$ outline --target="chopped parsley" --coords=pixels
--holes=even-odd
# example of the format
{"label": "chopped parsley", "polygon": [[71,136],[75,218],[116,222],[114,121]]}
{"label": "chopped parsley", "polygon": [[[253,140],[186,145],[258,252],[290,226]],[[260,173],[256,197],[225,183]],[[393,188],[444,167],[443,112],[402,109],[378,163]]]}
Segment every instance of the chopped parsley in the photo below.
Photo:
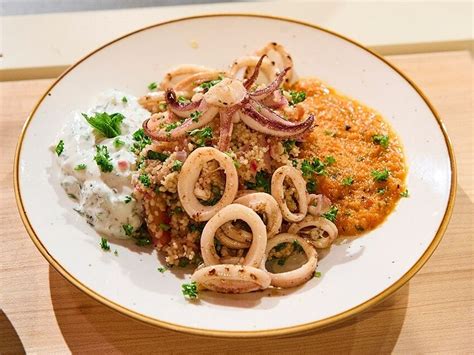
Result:
{"label": "chopped parsley", "polygon": [[147,236],[142,236],[138,238],[137,237],[135,244],[138,246],[147,246],[151,244],[151,239]]}
{"label": "chopped parsley", "polygon": [[132,200],[132,196],[128,195],[126,196],[125,197],[124,201],[126,204],[131,202]]}
{"label": "chopped parsley", "polygon": [[183,268],[188,266],[190,261],[189,260],[189,259],[185,257],[181,257],[178,262],[178,266]]}
{"label": "chopped parsley", "polygon": [[168,132],[172,131],[173,130],[178,127],[179,123],[180,122],[172,122],[174,123],[167,124],[165,127],[165,131]]}
{"label": "chopped parsley", "polygon": [[316,158],[311,161],[305,159],[301,164],[301,170],[303,174],[303,176],[307,177],[312,175],[313,174],[323,175],[327,175],[327,173],[325,169],[326,168],[326,164],[320,161],[320,160]]}
{"label": "chopped parsley", "polygon": [[163,273],[167,271],[169,269],[166,267],[158,267],[157,270],[161,273]]}
{"label": "chopped parsley", "polygon": [[329,211],[321,215],[325,218],[332,222],[335,222],[337,216],[338,210],[338,208],[334,205],[330,207]]}
{"label": "chopped parsley", "polygon": [[123,96],[121,101],[124,103],[127,103],[128,101],[128,99],[124,96]]}
{"label": "chopped parsley", "polygon": [[198,122],[199,118],[202,114],[202,112],[200,111],[195,111],[190,114],[190,118],[191,118],[193,122]]}
{"label": "chopped parsley", "polygon": [[101,237],[101,239],[100,244],[99,244],[102,250],[106,251],[110,251],[110,246],[107,239],[103,237]]}
{"label": "chopped parsley", "polygon": [[307,191],[310,193],[315,193],[316,191],[317,184],[315,180],[313,179],[311,179],[307,182],[306,187]]}
{"label": "chopped parsley", "polygon": [[138,180],[146,187],[150,187],[151,185],[151,180],[148,174],[141,174],[140,176],[139,174]]}
{"label": "chopped parsley", "polygon": [[182,104],[186,104],[192,101],[189,100],[189,99],[184,96],[180,96],[177,98],[177,102]]}
{"label": "chopped parsley", "polygon": [[407,188],[406,190],[400,193],[400,196],[405,198],[409,197],[409,193]]}
{"label": "chopped parsley", "polygon": [[117,149],[118,149],[124,145],[125,145],[125,142],[121,140],[121,139],[117,137],[113,142],[114,147]]}
{"label": "chopped parsley", "polygon": [[171,227],[169,224],[161,223],[160,222],[159,227],[160,229],[164,231],[169,231]]}
{"label": "chopped parsley", "polygon": [[64,149],[64,141],[62,140],[60,140],[56,146],[55,149],[55,153],[56,151],[57,156],[59,156],[63,153]]}
{"label": "chopped parsley", "polygon": [[184,163],[178,160],[175,160],[172,166],[172,170],[175,171],[180,171],[182,167],[183,164]]}
{"label": "chopped parsley", "polygon": [[185,298],[190,299],[195,299],[199,296],[198,295],[197,285],[195,281],[192,281],[194,282],[182,284],[182,292]]}
{"label": "chopped parsley", "polygon": [[336,160],[333,156],[327,156],[325,159],[325,164],[328,166],[333,164],[337,161]]}
{"label": "chopped parsley", "polygon": [[191,131],[188,134],[193,137],[194,137],[195,141],[195,143],[199,146],[204,146],[208,140],[212,139],[213,135],[212,129],[209,127],[205,127],[207,128],[199,129],[195,129]]}
{"label": "chopped parsley", "polygon": [[353,184],[354,180],[351,176],[349,176],[347,177],[342,180],[342,185],[345,186],[349,186]]}
{"label": "chopped parsley", "polygon": [[102,172],[110,172],[113,170],[113,166],[111,162],[110,155],[109,155],[107,146],[103,145],[97,145],[96,148],[96,154],[94,158],[94,159]]}
{"label": "chopped parsley", "polygon": [[283,141],[283,145],[284,149],[287,154],[296,146],[296,141],[293,139],[290,139]]}
{"label": "chopped parsley", "polygon": [[205,201],[202,202],[203,205],[208,206],[212,206],[219,202],[222,196],[222,193],[218,187],[214,185],[212,185],[211,188],[212,196],[209,200]]}
{"label": "chopped parsley", "polygon": [[79,164],[73,169],[77,171],[85,170],[87,167],[87,165],[83,163]]}
{"label": "chopped parsley", "polygon": [[261,170],[262,171],[257,172],[256,175],[255,179],[255,183],[251,182],[246,182],[245,184],[248,189],[262,191],[268,193],[270,193],[270,183],[271,179],[270,175],[266,172]]}
{"label": "chopped parsley", "polygon": [[127,236],[131,236],[133,233],[134,229],[132,225],[128,224],[124,224],[123,226],[122,224],[122,228]]}
{"label": "chopped parsley", "polygon": [[222,81],[223,77],[221,76],[219,76],[218,79],[213,80],[204,82],[199,85],[198,87],[204,90],[204,91],[208,91],[211,87],[217,84],[221,81]]}
{"label": "chopped parsley", "polygon": [[151,139],[147,136],[145,135],[144,130],[141,128],[139,129],[133,133],[132,137],[135,142],[131,147],[131,151],[136,154],[137,154],[146,146],[150,144],[151,144]]}
{"label": "chopped parsley", "polygon": [[153,82],[149,84],[148,87],[149,90],[152,91],[156,89],[157,89],[157,83],[155,82]]}
{"label": "chopped parsley", "polygon": [[390,172],[389,170],[385,168],[385,169],[380,171],[376,170],[372,170],[371,174],[375,181],[381,182],[382,181],[386,181],[388,178],[390,174]]}
{"label": "chopped parsley", "polygon": [[289,94],[291,97],[289,104],[292,105],[292,106],[304,101],[306,98],[306,93],[302,91],[290,91]]}
{"label": "chopped parsley", "polygon": [[298,253],[300,253],[304,252],[304,249],[303,248],[297,240],[294,240],[292,244],[293,250]]}
{"label": "chopped parsley", "polygon": [[117,113],[109,114],[105,112],[101,113],[97,112],[92,116],[88,116],[82,112],[82,115],[91,126],[98,131],[104,136],[108,138],[113,138],[120,135],[121,131],[120,127],[122,122],[125,117],[121,113]]}
{"label": "chopped parsley", "polygon": [[317,271],[315,271],[314,276],[316,278],[320,278],[322,275],[322,273]]}
{"label": "chopped parsley", "polygon": [[383,148],[387,148],[389,145],[389,137],[388,135],[376,134],[378,135],[373,135],[372,138],[373,143],[377,145],[381,145]]}
{"label": "chopped parsley", "polygon": [[169,156],[169,155],[164,153],[158,152],[156,152],[152,150],[148,150],[146,156],[147,159],[154,160],[158,160],[162,162],[164,162]]}

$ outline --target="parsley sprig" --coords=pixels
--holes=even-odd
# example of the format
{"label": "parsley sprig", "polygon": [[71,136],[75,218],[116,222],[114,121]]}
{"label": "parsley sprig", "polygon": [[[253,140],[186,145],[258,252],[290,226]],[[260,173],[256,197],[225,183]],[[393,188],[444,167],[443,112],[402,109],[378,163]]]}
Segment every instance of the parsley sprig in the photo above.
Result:
{"label": "parsley sprig", "polygon": [[306,93],[303,91],[289,91],[289,94],[291,98],[289,104],[293,106],[299,103],[304,101],[306,98]]}
{"label": "parsley sprig", "polygon": [[376,134],[378,135],[373,135],[372,138],[373,143],[377,145],[381,145],[384,148],[388,148],[389,144],[389,137],[388,135]]}
{"label": "parsley sprig", "polygon": [[266,192],[266,193],[270,193],[270,183],[271,179],[270,175],[266,172],[262,170],[260,170],[260,171],[256,173],[255,182],[246,182],[245,185],[248,189]]}
{"label": "parsley sprig", "polygon": [[192,281],[194,282],[182,284],[182,292],[185,298],[193,300],[198,298],[198,294],[197,285],[195,281]]}
{"label": "parsley sprig", "polygon": [[104,136],[108,138],[113,138],[121,134],[121,129],[120,127],[122,122],[125,117],[121,113],[117,113],[109,114],[105,112],[100,113],[96,112],[93,117],[86,114],[82,113],[82,115],[90,125],[98,131]]}
{"label": "parsley sprig", "polygon": [[103,237],[101,237],[101,239],[100,244],[99,244],[102,250],[106,251],[110,251],[110,246],[107,239]]}
{"label": "parsley sprig", "polygon": [[188,134],[192,137],[193,137],[196,144],[201,147],[201,146],[205,146],[208,140],[212,139],[213,135],[213,133],[211,127],[206,127],[202,129],[195,129],[189,132]]}
{"label": "parsley sprig", "polygon": [[338,212],[338,208],[334,205],[330,207],[329,211],[321,215],[325,218],[332,222],[335,222]]}
{"label": "parsley sprig", "polygon": [[145,146],[151,144],[151,139],[147,136],[145,134],[143,129],[139,129],[133,133],[132,137],[135,142],[131,147],[131,151],[136,154],[140,153],[141,149],[142,151]]}
{"label": "parsley sprig", "polygon": [[102,172],[110,172],[114,169],[113,168],[107,146],[103,145],[97,145],[96,148],[96,154],[94,158],[94,159]]}
{"label": "parsley sprig", "polygon": [[386,181],[388,178],[390,174],[390,171],[386,168],[383,170],[372,170],[371,174],[374,180],[378,182]]}

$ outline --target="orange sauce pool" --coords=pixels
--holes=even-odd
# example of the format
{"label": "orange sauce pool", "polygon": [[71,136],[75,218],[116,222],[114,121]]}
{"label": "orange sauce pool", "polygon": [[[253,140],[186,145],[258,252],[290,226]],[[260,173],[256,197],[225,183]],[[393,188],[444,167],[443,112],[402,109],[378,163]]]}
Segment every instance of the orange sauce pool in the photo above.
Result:
{"label": "orange sauce pool", "polygon": [[[340,235],[349,236],[360,234],[375,228],[391,213],[406,189],[405,180],[407,170],[401,143],[387,121],[376,111],[338,93],[333,89],[314,79],[303,79],[293,85],[292,90],[305,91],[308,97],[300,104],[307,114],[312,112],[315,116],[316,127],[303,144],[303,150],[306,155],[321,158],[331,156],[335,158],[335,162],[326,168],[328,175],[317,175],[317,192],[325,194],[338,209],[336,223]],[[386,168],[390,173],[386,181],[376,181],[373,175],[373,170],[382,171]],[[374,142],[373,135],[385,135],[389,137],[387,148]]]}

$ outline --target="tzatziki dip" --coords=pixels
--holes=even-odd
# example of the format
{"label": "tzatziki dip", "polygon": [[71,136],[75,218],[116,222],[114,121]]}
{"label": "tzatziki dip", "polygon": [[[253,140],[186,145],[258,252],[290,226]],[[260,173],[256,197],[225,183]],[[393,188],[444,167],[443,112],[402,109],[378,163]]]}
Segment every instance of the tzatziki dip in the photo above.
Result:
{"label": "tzatziki dip", "polygon": [[75,208],[99,234],[120,238],[127,238],[142,225],[143,219],[142,215],[143,209],[141,203],[133,198],[132,174],[135,169],[136,157],[133,147],[136,142],[133,138],[133,134],[141,128],[144,120],[149,117],[150,113],[139,105],[137,98],[115,90],[105,92],[98,97],[97,102],[92,108],[86,111],[74,112],[68,120],[53,147],[60,172],[59,177],[61,185],[65,191],[78,204]]}

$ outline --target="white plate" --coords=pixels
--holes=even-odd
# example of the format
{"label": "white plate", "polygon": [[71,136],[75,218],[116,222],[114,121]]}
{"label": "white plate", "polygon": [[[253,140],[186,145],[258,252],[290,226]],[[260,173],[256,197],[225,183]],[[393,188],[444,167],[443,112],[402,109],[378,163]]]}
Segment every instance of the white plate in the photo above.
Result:
{"label": "white plate", "polygon": [[[427,260],[438,244],[447,225],[454,199],[455,183],[455,165],[451,146],[439,118],[420,90],[389,63],[363,47],[341,36],[308,24],[263,16],[237,15],[213,15],[182,19],[152,26],[125,36],[98,49],[74,65],[55,82],[37,105],[26,123],[19,141],[15,164],[15,188],[20,214],[31,238],[50,263],[72,283],[91,296],[108,306],[142,321],[180,331],[217,336],[248,336],[281,335],[323,326],[345,318],[369,307],[395,291],[413,276]],[[401,201],[394,212],[381,227],[350,243],[337,246],[318,265],[323,277],[313,279],[300,288],[268,297],[261,293],[229,296],[217,294],[207,296],[198,303],[187,302],[182,296],[180,289],[183,279],[170,272],[157,272],[158,260],[156,254],[128,248],[124,244],[112,246],[120,252],[118,257],[102,251],[98,246],[99,236],[72,209],[72,204],[51,173],[53,155],[48,148],[71,111],[88,107],[100,92],[113,88],[137,95],[145,94],[147,83],[159,80],[168,68],[186,62],[221,68],[231,63],[233,59],[261,47],[271,40],[285,45],[294,58],[295,68],[300,76],[316,76],[342,92],[378,110],[390,121],[404,144],[409,170],[407,182],[411,197]]]}

